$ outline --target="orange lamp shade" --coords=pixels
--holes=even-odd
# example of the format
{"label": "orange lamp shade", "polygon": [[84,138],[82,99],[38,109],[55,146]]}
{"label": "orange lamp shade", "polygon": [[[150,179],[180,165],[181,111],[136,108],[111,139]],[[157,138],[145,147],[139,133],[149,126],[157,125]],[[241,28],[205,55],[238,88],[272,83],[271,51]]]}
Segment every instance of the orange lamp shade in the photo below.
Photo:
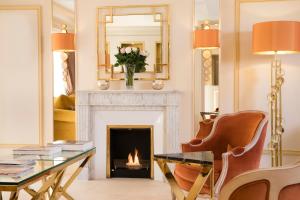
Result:
{"label": "orange lamp shade", "polygon": [[283,54],[300,53],[300,22],[292,21],[272,21],[268,22],[264,22],[258,23],[253,25],[252,42],[252,47],[253,53],[258,54]]}
{"label": "orange lamp shade", "polygon": [[52,35],[52,47],[53,51],[73,51],[75,50],[74,39],[74,34],[72,33],[55,33],[53,34]]}
{"label": "orange lamp shade", "polygon": [[217,29],[203,29],[205,30],[200,29],[194,31],[194,48],[200,48],[204,49],[217,48],[220,46],[219,43],[219,30]]}

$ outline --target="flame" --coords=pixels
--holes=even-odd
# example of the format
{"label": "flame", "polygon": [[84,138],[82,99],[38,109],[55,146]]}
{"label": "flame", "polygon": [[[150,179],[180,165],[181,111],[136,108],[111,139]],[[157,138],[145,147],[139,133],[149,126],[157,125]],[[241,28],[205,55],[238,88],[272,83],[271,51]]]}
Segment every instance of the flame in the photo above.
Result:
{"label": "flame", "polygon": [[140,164],[138,156],[138,151],[139,150],[135,149],[134,157],[133,158],[130,152],[128,155],[128,162],[125,164],[128,166],[140,166]]}

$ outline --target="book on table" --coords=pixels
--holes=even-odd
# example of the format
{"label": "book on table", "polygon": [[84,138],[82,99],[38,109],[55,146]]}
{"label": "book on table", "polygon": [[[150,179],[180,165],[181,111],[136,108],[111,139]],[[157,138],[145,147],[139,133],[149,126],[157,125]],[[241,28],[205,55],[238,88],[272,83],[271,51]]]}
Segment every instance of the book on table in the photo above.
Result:
{"label": "book on table", "polygon": [[12,159],[8,160],[0,160],[0,175],[4,175],[18,177],[23,175],[27,173],[32,170],[35,164],[35,161],[33,160],[21,160]]}
{"label": "book on table", "polygon": [[0,159],[0,166],[8,166],[6,167],[20,166],[18,167],[23,166],[33,165],[35,164],[35,160],[26,160],[12,159],[6,160],[6,159],[4,160]]}
{"label": "book on table", "polygon": [[0,165],[0,175],[4,175],[18,177],[23,175],[31,171],[34,167],[33,165],[23,166],[8,166]]}
{"label": "book on table", "polygon": [[65,151],[85,151],[90,149],[93,148],[93,142],[91,141],[74,141],[62,140],[58,140],[51,143],[48,143],[48,146],[59,147],[60,147]]}
{"label": "book on table", "polygon": [[62,148],[57,146],[25,146],[13,150],[13,153],[19,155],[52,155],[58,153],[62,151]]}

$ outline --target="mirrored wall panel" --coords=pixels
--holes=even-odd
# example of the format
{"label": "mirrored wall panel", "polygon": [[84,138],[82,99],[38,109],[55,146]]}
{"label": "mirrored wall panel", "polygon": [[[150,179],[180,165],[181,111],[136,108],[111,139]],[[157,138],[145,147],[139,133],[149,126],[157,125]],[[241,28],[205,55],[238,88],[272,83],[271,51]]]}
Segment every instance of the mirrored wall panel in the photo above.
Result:
{"label": "mirrored wall panel", "polygon": [[54,134],[54,140],[76,140],[75,107],[76,76],[75,51],[74,39],[76,30],[75,21],[76,0],[52,0],[52,39],[53,61],[53,102]]}
{"label": "mirrored wall panel", "polygon": [[[219,108],[219,47],[219,0],[195,0],[194,39],[194,57],[195,79],[195,123],[196,127],[199,121],[209,118],[214,118],[218,114]],[[209,40],[205,39],[209,38]]]}
{"label": "mirrored wall panel", "polygon": [[169,79],[169,21],[168,6],[126,6],[122,7],[102,7],[98,9],[97,36],[98,64],[98,80],[120,80],[124,78],[124,71],[123,66],[116,66],[116,56],[119,52],[119,48],[124,48],[128,47],[141,50],[147,57],[146,62],[147,64],[144,69],[136,69],[136,78],[144,80],[161,79]]}

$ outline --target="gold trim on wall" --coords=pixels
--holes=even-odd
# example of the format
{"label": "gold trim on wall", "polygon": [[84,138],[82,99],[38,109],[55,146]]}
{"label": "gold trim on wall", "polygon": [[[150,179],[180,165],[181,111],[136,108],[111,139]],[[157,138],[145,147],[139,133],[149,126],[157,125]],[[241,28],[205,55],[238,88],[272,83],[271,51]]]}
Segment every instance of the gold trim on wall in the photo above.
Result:
{"label": "gold trim on wall", "polygon": [[235,57],[234,62],[234,112],[239,111],[239,95],[240,87],[239,89],[240,77],[240,73],[239,75],[240,67],[240,8],[242,3],[252,3],[275,2],[294,1],[298,1],[296,0],[235,0],[235,25],[234,32],[235,30],[234,36],[235,34],[235,45],[234,43],[235,48],[234,57]]}
{"label": "gold trim on wall", "polygon": [[154,177],[154,133],[154,129],[153,125],[107,125],[106,130],[107,136],[106,147],[107,145],[106,152],[106,177],[109,178],[111,177],[110,170],[110,130],[113,128],[124,128],[131,129],[129,128],[136,129],[146,129],[144,128],[150,129],[150,155],[150,167],[151,169],[150,174],[150,178],[153,179]]}
{"label": "gold trim on wall", "polygon": [[[38,83],[37,83],[39,87],[38,91],[39,103],[38,107],[39,109],[39,128],[38,126],[39,132],[39,144],[32,144],[33,145],[44,145],[44,113],[43,92],[43,66],[42,45],[42,10],[41,6],[37,5],[19,5],[15,6],[11,5],[0,5],[0,10],[30,10],[35,11],[37,12],[37,16],[38,36]],[[12,147],[25,146],[23,144],[0,144],[0,147]],[[26,144],[26,145],[30,145],[30,144]]]}

